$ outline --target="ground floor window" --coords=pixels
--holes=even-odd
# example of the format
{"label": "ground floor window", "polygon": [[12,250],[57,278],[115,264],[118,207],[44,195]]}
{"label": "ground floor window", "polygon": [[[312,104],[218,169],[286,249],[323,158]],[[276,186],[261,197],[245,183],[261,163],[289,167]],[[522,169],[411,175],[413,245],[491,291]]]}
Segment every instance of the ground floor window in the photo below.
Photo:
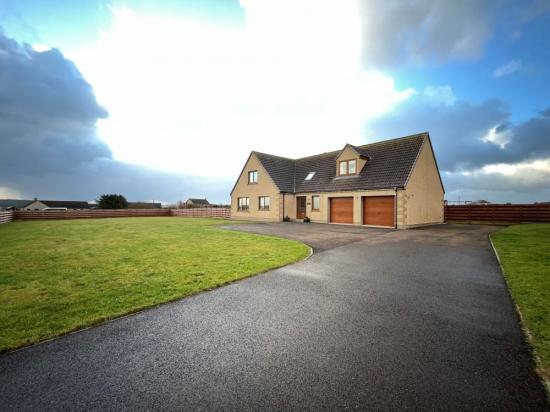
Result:
{"label": "ground floor window", "polygon": [[239,197],[238,200],[238,210],[244,211],[245,210],[249,210],[249,198],[247,197]]}
{"label": "ground floor window", "polygon": [[316,195],[315,195],[313,196],[312,197],[312,210],[316,211],[320,210],[320,196]]}
{"label": "ground floor window", "polygon": [[260,196],[259,199],[259,210],[269,210],[270,204],[270,197],[266,196]]}

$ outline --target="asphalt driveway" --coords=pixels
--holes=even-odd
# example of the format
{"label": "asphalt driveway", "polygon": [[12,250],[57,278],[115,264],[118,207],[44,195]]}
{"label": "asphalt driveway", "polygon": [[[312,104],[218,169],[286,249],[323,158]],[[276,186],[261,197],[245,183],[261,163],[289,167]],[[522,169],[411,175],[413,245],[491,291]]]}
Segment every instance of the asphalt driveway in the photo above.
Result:
{"label": "asphalt driveway", "polygon": [[115,410],[174,409],[320,410],[337,409],[398,410],[410,409],[465,410],[546,410],[543,388],[534,372],[530,354],[524,342],[516,314],[487,239],[491,227],[458,225],[406,231],[359,229],[361,233],[336,234],[340,241],[320,242],[334,227],[291,225],[251,225],[257,230],[293,237],[300,231],[312,231],[310,237],[300,235],[320,252],[304,261],[223,287],[0,357],[0,410],[38,409],[42,410],[79,409]]}

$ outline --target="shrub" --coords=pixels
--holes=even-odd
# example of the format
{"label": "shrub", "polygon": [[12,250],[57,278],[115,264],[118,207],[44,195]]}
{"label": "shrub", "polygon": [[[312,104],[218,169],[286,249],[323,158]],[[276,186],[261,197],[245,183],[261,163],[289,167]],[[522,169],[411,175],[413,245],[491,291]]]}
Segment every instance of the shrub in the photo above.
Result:
{"label": "shrub", "polygon": [[99,208],[104,209],[128,209],[128,203],[126,199],[123,195],[117,194],[103,194],[98,201]]}

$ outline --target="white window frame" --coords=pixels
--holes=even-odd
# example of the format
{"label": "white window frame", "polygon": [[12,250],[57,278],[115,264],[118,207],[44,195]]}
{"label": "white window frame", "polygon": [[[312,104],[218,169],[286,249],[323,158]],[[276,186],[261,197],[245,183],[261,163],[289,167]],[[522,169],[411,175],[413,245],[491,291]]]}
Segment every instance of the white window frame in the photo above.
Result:
{"label": "white window frame", "polygon": [[248,174],[248,184],[257,184],[258,182],[258,171],[256,170],[252,171],[249,171]]}
{"label": "white window frame", "polygon": [[248,211],[249,209],[249,197],[238,197],[238,210],[241,211]]}
{"label": "white window frame", "polygon": [[[312,195],[312,210],[315,211],[319,211],[320,209],[320,204],[321,206],[320,200],[320,196],[318,195]],[[315,200],[317,200],[318,204],[316,208],[315,206]]]}
{"label": "white window frame", "polygon": [[[270,197],[268,196],[259,196],[258,205],[259,210],[268,211],[270,208]],[[263,206],[262,204],[263,202]]]}

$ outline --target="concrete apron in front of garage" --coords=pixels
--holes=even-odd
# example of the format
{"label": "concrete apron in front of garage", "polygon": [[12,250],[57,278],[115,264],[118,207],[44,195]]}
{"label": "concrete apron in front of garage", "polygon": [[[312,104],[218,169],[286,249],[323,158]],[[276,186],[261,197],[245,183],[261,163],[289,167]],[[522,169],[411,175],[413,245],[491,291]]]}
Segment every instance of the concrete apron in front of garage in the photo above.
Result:
{"label": "concrete apron in front of garage", "polygon": [[[0,357],[0,397],[5,410],[22,409],[305,409],[326,410],[350,408],[392,410],[415,409],[488,410],[546,409],[545,396],[523,337],[513,305],[487,239],[490,227],[458,225],[405,231],[365,231],[365,238],[321,251],[305,261],[88,330]],[[309,239],[330,234],[315,234],[313,225],[307,230],[288,225],[289,231],[312,231]]]}

